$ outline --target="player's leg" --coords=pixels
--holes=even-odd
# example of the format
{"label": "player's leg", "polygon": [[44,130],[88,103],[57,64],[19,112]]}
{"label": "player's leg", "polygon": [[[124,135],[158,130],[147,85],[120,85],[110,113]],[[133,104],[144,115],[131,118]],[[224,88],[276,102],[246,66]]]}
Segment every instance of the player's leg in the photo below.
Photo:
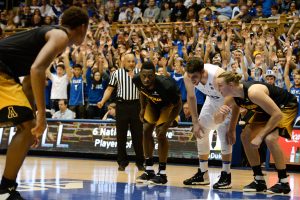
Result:
{"label": "player's leg", "polygon": [[24,93],[22,86],[14,81],[14,79],[10,77],[5,74],[0,74],[0,124],[13,125],[13,124],[17,126],[17,130],[15,135],[12,139],[8,147],[5,167],[0,187],[0,197],[2,198],[7,197],[11,194],[10,198],[14,199],[22,199],[19,194],[19,193],[15,191],[17,186],[16,179],[19,171],[30,147],[34,143],[34,138],[31,133],[31,129],[35,126],[35,122],[33,112],[31,107],[29,101]]}
{"label": "player's leg", "polygon": [[153,166],[154,162],[153,160],[154,142],[153,133],[157,119],[158,118],[157,113],[153,107],[148,103],[146,107],[145,112],[143,126],[143,146],[145,161],[145,171],[141,176],[137,177],[136,182],[139,183],[145,183],[155,176],[155,174]]}
{"label": "player's leg", "polygon": [[241,139],[246,156],[253,171],[254,175],[254,179],[255,180],[248,185],[243,188],[244,193],[245,192],[256,192],[265,191],[267,188],[265,180],[262,172],[259,153],[257,148],[254,148],[251,144],[252,139],[263,129],[264,125],[265,124],[250,124],[246,126],[241,135]]}
{"label": "player's leg", "polygon": [[231,169],[230,171],[232,156],[232,145],[229,145],[227,142],[226,136],[229,124],[229,120],[226,120],[225,122],[221,124],[218,128],[218,134],[220,141],[221,145],[222,161],[222,170],[221,175],[217,183],[216,182],[213,186],[214,189],[228,189],[232,187],[231,184]]}
{"label": "player's leg", "polygon": [[182,182],[186,185],[208,185],[210,184],[208,172],[208,160],[210,151],[209,144],[209,135],[210,131],[216,127],[213,117],[213,113],[215,109],[214,106],[215,106],[212,100],[208,97],[207,97],[200,113],[199,119],[201,124],[202,129],[204,133],[202,138],[198,138],[196,139],[197,143],[197,148],[199,159],[199,166],[198,170],[192,177],[185,180]]}
{"label": "player's leg", "polygon": [[173,104],[164,107],[160,109],[160,112],[159,117],[156,123],[156,137],[158,145],[159,166],[158,171],[158,172],[155,177],[150,180],[151,183],[158,184],[163,184],[167,183],[166,167],[168,155],[169,145],[168,140],[166,135],[169,127],[177,120],[181,109],[181,102],[180,102],[176,105],[171,105]]}

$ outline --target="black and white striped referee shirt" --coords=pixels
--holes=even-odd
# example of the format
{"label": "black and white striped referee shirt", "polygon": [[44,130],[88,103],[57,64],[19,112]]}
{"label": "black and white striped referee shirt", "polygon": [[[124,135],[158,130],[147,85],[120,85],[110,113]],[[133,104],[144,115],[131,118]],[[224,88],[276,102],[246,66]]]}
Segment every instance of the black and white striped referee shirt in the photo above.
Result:
{"label": "black and white striped referee shirt", "polygon": [[[109,86],[111,86],[117,89],[117,98],[120,99],[128,101],[131,100],[135,100],[139,99],[139,92],[136,86],[133,84],[132,79],[128,74],[128,72],[123,68],[121,68],[112,73],[112,75],[109,84]],[[137,68],[134,69],[134,74],[135,74],[139,73],[139,69]]]}

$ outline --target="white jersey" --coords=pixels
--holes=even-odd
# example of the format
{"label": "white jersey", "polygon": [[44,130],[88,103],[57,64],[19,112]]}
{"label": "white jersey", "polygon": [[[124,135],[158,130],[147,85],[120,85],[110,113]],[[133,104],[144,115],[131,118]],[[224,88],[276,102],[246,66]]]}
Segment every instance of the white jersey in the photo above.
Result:
{"label": "white jersey", "polygon": [[219,68],[218,66],[210,64],[204,64],[204,68],[208,73],[208,78],[206,83],[204,86],[200,81],[197,86],[194,86],[208,97],[211,97],[212,99],[219,100],[223,100],[223,96],[221,94],[218,90],[214,85],[214,78],[216,73]]}

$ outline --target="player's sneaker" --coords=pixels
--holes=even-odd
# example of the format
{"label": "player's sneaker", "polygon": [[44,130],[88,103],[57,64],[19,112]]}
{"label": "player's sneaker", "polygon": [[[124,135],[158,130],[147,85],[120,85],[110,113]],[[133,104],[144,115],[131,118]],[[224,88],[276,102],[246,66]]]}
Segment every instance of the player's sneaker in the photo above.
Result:
{"label": "player's sneaker", "polygon": [[141,176],[137,177],[136,182],[139,183],[145,183],[151,179],[151,178],[155,177],[155,175],[154,170],[146,170]]}
{"label": "player's sneaker", "polygon": [[8,200],[25,200],[20,194],[19,192],[15,190],[15,187],[14,187],[10,189],[1,189],[0,187],[0,199],[3,200],[1,199],[5,200],[3,199]]}
{"label": "player's sneaker", "polygon": [[243,191],[246,192],[264,192],[268,189],[267,188],[265,180],[257,180],[253,179],[255,180],[248,185],[243,188]]}
{"label": "player's sneaker", "polygon": [[150,184],[160,185],[165,184],[168,182],[167,179],[167,178],[166,174],[163,174],[157,173],[155,176],[148,181]]}
{"label": "player's sneaker", "polygon": [[269,193],[274,194],[287,194],[291,191],[288,181],[287,183],[283,183],[279,182],[277,183],[266,191]]}
{"label": "player's sneaker", "polygon": [[219,181],[213,185],[213,188],[216,189],[230,189],[232,187],[231,184],[231,173],[228,174],[226,171],[222,171],[221,174]]}
{"label": "player's sneaker", "polygon": [[183,181],[183,184],[186,185],[209,185],[210,183],[208,173],[208,171],[202,172],[198,167],[198,172],[192,177]]}

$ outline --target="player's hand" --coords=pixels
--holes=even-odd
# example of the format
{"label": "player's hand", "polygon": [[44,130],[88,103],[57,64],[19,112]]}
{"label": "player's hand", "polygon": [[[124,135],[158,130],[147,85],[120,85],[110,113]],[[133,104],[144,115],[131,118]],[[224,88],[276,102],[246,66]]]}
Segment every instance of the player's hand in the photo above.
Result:
{"label": "player's hand", "polygon": [[251,142],[251,144],[253,148],[257,148],[257,150],[260,146],[263,140],[263,138],[261,136],[257,135]]}
{"label": "player's hand", "polygon": [[193,124],[193,133],[197,139],[198,138],[201,139],[203,137],[204,133],[200,124],[198,120],[197,122]]}
{"label": "player's hand", "polygon": [[139,118],[140,116],[140,121],[143,122],[144,122],[144,119],[145,109],[141,109],[140,111]]}
{"label": "player's hand", "polygon": [[34,142],[32,146],[31,147],[35,148],[39,146],[40,140],[41,139],[39,139],[41,135],[42,135],[45,130],[46,126],[46,119],[44,115],[39,115],[41,114],[37,113],[36,123],[35,127],[31,129],[32,134],[34,137]]}
{"label": "player's hand", "polygon": [[236,140],[236,131],[235,130],[231,131],[229,130],[226,134],[226,140],[228,145],[232,145],[235,144]]}
{"label": "player's hand", "polygon": [[224,116],[225,117],[231,112],[231,108],[230,107],[226,105],[222,105],[219,109],[218,113],[219,111],[219,115],[220,114]]}
{"label": "player's hand", "polygon": [[105,104],[101,101],[100,101],[97,103],[97,107],[101,109],[104,105]]}

